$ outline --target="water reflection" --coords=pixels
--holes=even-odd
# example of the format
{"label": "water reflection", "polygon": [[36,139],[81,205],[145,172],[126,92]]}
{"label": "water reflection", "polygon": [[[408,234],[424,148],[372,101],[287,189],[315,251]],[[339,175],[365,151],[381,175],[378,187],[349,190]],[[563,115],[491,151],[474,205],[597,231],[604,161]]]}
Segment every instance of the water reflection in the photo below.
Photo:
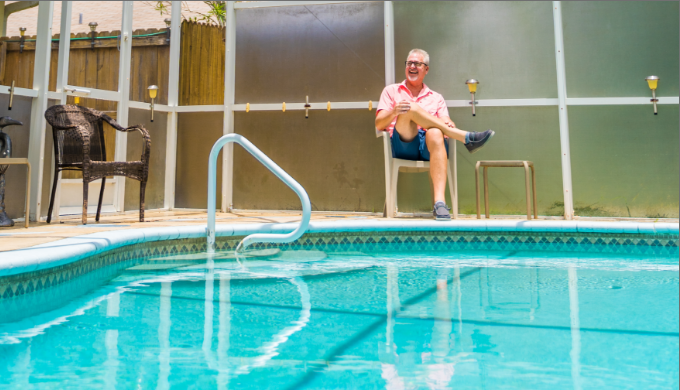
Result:
{"label": "water reflection", "polygon": [[170,388],[168,379],[171,371],[170,358],[170,338],[171,318],[170,313],[171,309],[172,289],[172,282],[161,282],[160,302],[158,336],[160,349],[159,358],[159,370],[157,388],[163,390]]}
{"label": "water reflection", "polygon": [[581,344],[579,310],[578,289],[578,278],[576,268],[572,266],[568,267],[569,288],[570,318],[572,345],[570,354],[571,360],[571,372],[574,390],[581,390],[581,379],[580,375],[581,369],[580,362]]}

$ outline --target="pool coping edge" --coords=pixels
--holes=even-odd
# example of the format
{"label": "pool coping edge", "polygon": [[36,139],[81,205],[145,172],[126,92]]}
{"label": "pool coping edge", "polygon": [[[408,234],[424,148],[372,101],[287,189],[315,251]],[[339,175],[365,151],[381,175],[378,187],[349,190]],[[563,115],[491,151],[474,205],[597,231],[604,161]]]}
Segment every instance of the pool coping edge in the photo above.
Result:
{"label": "pool coping edge", "polygon": [[[572,233],[637,234],[641,235],[668,234],[679,235],[679,225],[674,223],[606,222],[584,221],[505,221],[501,220],[451,221],[446,222],[421,220],[414,221],[404,220],[377,220],[347,221],[332,221],[310,222],[306,233],[400,231],[480,232],[549,233]],[[59,240],[13,251],[0,252],[0,277],[32,272],[63,265],[116,248],[139,243],[178,239],[202,238],[206,236],[206,226],[201,225],[169,227],[126,229],[93,233]],[[299,223],[239,223],[237,224],[216,224],[216,237],[242,236],[254,233],[288,233],[297,227]]]}

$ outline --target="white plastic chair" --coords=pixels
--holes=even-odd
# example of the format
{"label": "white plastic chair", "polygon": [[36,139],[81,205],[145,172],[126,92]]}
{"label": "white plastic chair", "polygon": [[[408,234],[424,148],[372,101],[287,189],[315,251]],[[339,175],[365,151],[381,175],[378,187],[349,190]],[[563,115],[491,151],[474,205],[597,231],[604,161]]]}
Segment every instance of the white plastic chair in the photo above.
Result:
{"label": "white plastic chair", "polygon": [[[392,157],[392,149],[389,131],[376,131],[376,137],[383,137],[385,161],[386,194],[385,209],[385,216],[389,218],[394,218],[398,210],[397,201],[397,185],[399,172],[429,172],[429,161],[414,161],[395,158]],[[447,175],[449,188],[451,199],[451,215],[453,219],[458,219],[457,177],[456,150],[455,140],[449,138],[449,153]]]}

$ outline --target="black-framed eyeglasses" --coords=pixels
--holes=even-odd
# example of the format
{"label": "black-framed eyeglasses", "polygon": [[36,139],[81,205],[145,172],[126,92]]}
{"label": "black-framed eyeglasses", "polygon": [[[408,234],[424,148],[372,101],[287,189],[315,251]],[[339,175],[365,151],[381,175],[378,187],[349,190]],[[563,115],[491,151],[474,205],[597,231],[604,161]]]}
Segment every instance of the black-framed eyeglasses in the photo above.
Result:
{"label": "black-framed eyeglasses", "polygon": [[419,68],[421,68],[425,66],[428,66],[428,64],[420,62],[410,61],[406,61],[405,64],[407,68],[412,67],[410,66],[415,66]]}

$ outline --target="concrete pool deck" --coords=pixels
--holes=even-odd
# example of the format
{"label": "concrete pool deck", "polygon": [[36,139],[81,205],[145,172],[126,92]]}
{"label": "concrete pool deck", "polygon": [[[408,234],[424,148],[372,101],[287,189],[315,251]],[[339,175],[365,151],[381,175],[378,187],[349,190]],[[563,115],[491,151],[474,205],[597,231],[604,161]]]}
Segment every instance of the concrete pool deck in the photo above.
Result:
{"label": "concrete pool deck", "polygon": [[[31,222],[29,228],[24,228],[21,222],[10,228],[0,228],[0,252],[10,251],[29,248],[38,245],[88,234],[131,229],[176,227],[183,226],[207,226],[207,215],[206,211],[188,210],[175,210],[173,211],[146,211],[145,216],[146,222],[139,222],[137,213],[114,215],[102,215],[99,224],[90,217],[86,226],[80,223],[80,215],[62,217],[61,221],[48,224],[44,222]],[[217,224],[236,224],[289,223],[299,221],[302,213],[295,211],[266,211],[238,210],[231,213],[217,213]],[[344,212],[312,212],[311,222],[332,221],[347,221],[376,220],[396,223],[419,220],[432,222],[432,218],[424,214],[401,216],[397,218],[383,218],[381,214]],[[576,221],[601,222],[621,222],[652,223],[658,222],[678,224],[679,219],[665,219],[661,220],[625,218],[589,218],[579,217]],[[487,221],[508,221],[521,222],[527,220],[521,216],[494,216],[489,220],[483,219],[477,220],[475,215],[461,215],[458,221],[482,224]],[[539,217],[538,221],[548,221],[569,223],[574,221],[565,221],[560,217]]]}

